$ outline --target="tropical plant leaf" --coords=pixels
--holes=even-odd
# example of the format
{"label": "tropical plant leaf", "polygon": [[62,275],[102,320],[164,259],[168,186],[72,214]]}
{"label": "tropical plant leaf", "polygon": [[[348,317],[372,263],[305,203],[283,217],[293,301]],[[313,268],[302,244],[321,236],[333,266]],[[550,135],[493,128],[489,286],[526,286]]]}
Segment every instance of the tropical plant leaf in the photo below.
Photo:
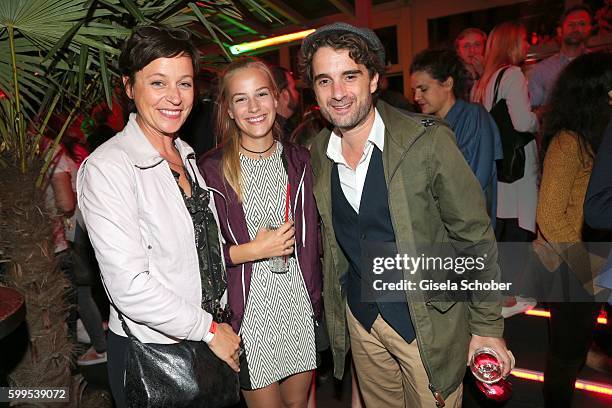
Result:
{"label": "tropical plant leaf", "polygon": [[[24,114],[26,118],[46,117],[49,109],[71,111],[78,105],[81,110],[103,98],[108,105],[112,105],[112,84],[117,75],[117,60],[123,40],[131,33],[134,23],[140,24],[152,21],[160,22],[173,27],[183,27],[189,29],[195,25],[202,25],[206,30],[192,30],[195,36],[203,41],[217,44],[223,51],[220,55],[230,58],[221,40],[231,41],[231,37],[219,25],[221,14],[240,21],[242,17],[232,0],[205,0],[197,4],[186,0],[0,0],[0,88],[9,98],[3,102],[11,109],[0,109],[0,123],[7,124],[15,123],[14,118]],[[11,144],[0,139],[1,146],[15,148],[25,139],[21,133],[15,140],[20,140]],[[204,58],[205,63],[212,66],[219,63],[220,58]],[[14,104],[16,95],[20,95],[21,108],[17,110]],[[9,50],[9,31],[14,44],[14,54]],[[16,85],[14,80],[12,60],[18,72]],[[16,132],[12,125],[0,129],[11,128],[11,132]]]}
{"label": "tropical plant leaf", "polygon": [[64,47],[67,41],[71,40],[75,33],[81,28],[81,23],[79,23],[74,25],[65,33],[49,51],[43,60],[43,61],[48,59],[52,56],[59,50]]}
{"label": "tropical plant leaf", "polygon": [[181,0],[177,1],[171,2],[166,2],[165,7],[163,10],[156,14],[156,21],[163,21],[169,17],[177,14],[189,4],[189,0]]}
{"label": "tropical plant leaf", "polygon": [[257,1],[251,0],[245,0],[245,2],[252,6],[255,11],[256,12],[269,22],[278,21],[276,22],[283,23],[278,17],[260,5]]}
{"label": "tropical plant leaf", "polygon": [[78,93],[80,98],[82,94],[83,88],[89,53],[89,47],[86,45],[82,45],[79,55],[79,62],[78,85]]}
{"label": "tropical plant leaf", "polygon": [[217,35],[213,26],[212,26],[194,3],[189,3],[189,8],[193,11],[195,15],[198,19],[206,28],[211,35],[215,43],[219,45],[219,46],[223,51],[229,61],[233,60],[225,47],[224,47],[222,42],[219,39]]}
{"label": "tropical plant leaf", "polygon": [[146,20],[145,16],[143,14],[136,4],[131,0],[121,0],[121,2],[129,12],[136,20],[139,23],[145,22]]}
{"label": "tropical plant leaf", "polygon": [[112,96],[110,88],[110,76],[109,72],[107,68],[105,52],[101,49],[99,53],[100,56],[99,61],[100,61],[101,75],[106,102],[109,107],[112,108]]}

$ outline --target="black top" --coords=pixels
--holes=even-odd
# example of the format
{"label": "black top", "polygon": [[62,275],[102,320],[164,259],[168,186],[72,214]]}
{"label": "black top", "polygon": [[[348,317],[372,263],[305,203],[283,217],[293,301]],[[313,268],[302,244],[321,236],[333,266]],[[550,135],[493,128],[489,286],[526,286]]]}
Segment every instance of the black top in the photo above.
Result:
{"label": "black top", "polygon": [[337,164],[332,167],[331,193],[332,197],[332,221],[337,241],[350,264],[345,277],[340,278],[347,295],[347,303],[354,316],[366,330],[370,331],[373,324],[379,314],[406,342],[411,343],[416,337],[404,291],[375,291],[373,284],[374,280],[381,279],[390,282],[399,282],[403,274],[399,271],[387,271],[384,276],[376,275],[367,263],[369,255],[393,257],[397,254],[396,238],[392,223],[388,200],[388,192],[385,178],[381,151],[374,145],[364,184],[358,214],[353,208],[346,198],[341,187]]}
{"label": "black top", "polygon": [[276,116],[276,120],[280,127],[282,132],[281,140],[285,142],[290,142],[291,136],[296,127],[296,123],[290,119],[292,118],[284,118],[282,115],[278,114]]}
{"label": "black top", "polygon": [[[219,302],[227,286],[225,272],[222,263],[222,258],[217,225],[213,213],[209,207],[210,193],[193,180],[186,170],[185,174],[191,187],[191,197],[186,196],[185,192],[179,187],[187,209],[193,221],[195,237],[195,243],[198,257],[202,286],[202,308],[213,315],[216,322],[225,322],[229,321],[226,310],[221,309]],[[171,171],[178,185],[179,173]]]}
{"label": "black top", "polygon": [[599,148],[590,179],[584,206],[584,218],[586,222],[590,227],[603,230],[612,230],[612,121],[610,121],[605,131],[603,140]]}

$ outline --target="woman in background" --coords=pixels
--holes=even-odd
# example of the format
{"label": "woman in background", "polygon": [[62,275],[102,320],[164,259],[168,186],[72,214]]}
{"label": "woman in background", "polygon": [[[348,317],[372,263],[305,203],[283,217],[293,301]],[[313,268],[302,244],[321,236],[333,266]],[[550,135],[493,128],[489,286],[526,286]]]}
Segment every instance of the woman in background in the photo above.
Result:
{"label": "woman in background", "polygon": [[[526,29],[521,23],[505,22],[495,27],[491,32],[486,43],[484,73],[472,90],[472,101],[483,104],[489,112],[499,100],[505,99],[512,124],[517,132],[537,132],[538,122],[536,115],[532,112],[527,87],[527,81],[520,67],[525,59],[528,46]],[[533,140],[524,146],[525,162],[523,177],[511,183],[498,181],[497,202],[497,220],[495,230],[497,242],[529,242],[534,239],[536,230],[536,212],[538,192],[538,165],[536,141]],[[533,299],[516,296],[509,296],[504,299],[502,313],[505,318],[521,313],[534,307],[536,303]],[[520,280],[508,275],[525,269],[525,257],[515,254],[505,264],[507,268],[502,268],[503,279],[515,281]],[[500,76],[497,100],[493,100],[495,93],[495,84]]]}
{"label": "woman in background", "polygon": [[[612,88],[612,53],[598,52],[583,55],[572,61],[561,73],[554,86],[547,111],[544,115],[542,149],[544,153],[543,170],[537,214],[537,220],[541,236],[547,242],[574,249],[582,243],[602,238],[584,225],[583,206],[593,167],[593,160],[599,149],[605,129],[612,116],[612,110],[608,93]],[[562,303],[551,303],[549,346],[545,373],[544,394],[546,407],[562,408],[571,406],[575,380],[591,344],[596,318],[601,307],[600,303],[581,301],[571,302],[567,299]],[[578,266],[569,259],[561,266],[567,269],[570,281],[580,275],[579,270],[595,267],[582,262]],[[585,299],[589,298],[588,292],[583,292]]]}
{"label": "woman in background", "polygon": [[492,117],[481,105],[466,102],[470,77],[464,63],[455,51],[443,49],[437,50],[424,50],[415,56],[410,68],[412,88],[415,102],[423,113],[433,115],[445,120],[454,131],[458,146],[482,187],[487,203],[487,209],[495,226],[497,200],[497,174],[495,161],[502,158],[502,148],[497,127]]}

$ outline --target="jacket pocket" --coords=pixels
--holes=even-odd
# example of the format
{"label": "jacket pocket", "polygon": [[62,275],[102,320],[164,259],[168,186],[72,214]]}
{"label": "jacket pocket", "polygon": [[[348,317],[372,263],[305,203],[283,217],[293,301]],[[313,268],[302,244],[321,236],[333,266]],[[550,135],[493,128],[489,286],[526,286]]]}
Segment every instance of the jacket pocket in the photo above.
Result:
{"label": "jacket pocket", "polygon": [[427,306],[432,307],[441,313],[444,313],[451,309],[457,302],[457,301],[452,298],[446,291],[442,293],[437,295],[431,298],[425,302]]}

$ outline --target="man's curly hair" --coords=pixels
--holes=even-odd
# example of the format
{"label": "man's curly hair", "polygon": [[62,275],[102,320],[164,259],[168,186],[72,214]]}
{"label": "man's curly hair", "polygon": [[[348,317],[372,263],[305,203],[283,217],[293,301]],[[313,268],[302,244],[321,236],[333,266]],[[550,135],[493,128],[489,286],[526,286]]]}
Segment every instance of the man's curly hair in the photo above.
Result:
{"label": "man's curly hair", "polygon": [[365,39],[356,34],[348,32],[331,32],[322,35],[306,47],[302,46],[299,57],[298,67],[302,79],[308,86],[313,87],[313,82],[312,61],[314,55],[319,48],[324,47],[329,47],[335,50],[349,50],[349,56],[358,64],[362,64],[366,67],[371,78],[377,73],[379,74],[377,91],[375,93],[375,97],[380,91],[380,86],[384,77],[385,69],[384,61],[380,61],[376,52]]}

